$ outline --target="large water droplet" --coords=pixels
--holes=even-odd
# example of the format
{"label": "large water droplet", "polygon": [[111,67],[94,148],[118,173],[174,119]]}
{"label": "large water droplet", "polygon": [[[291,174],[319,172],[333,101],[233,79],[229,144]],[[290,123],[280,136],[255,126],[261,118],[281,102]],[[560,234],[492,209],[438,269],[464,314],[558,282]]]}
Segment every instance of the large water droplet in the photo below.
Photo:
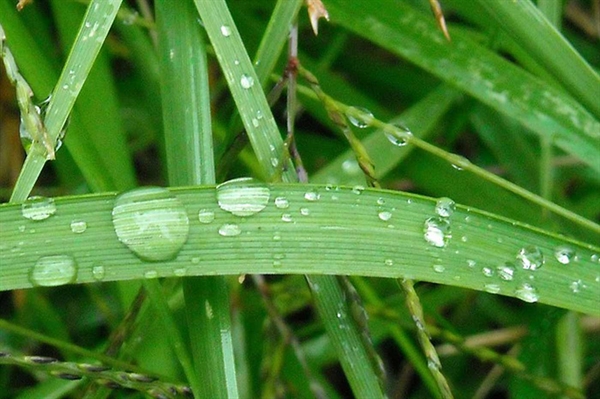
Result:
{"label": "large water droplet", "polygon": [[445,219],[438,217],[431,217],[424,222],[423,231],[425,241],[434,246],[441,248],[446,246],[448,241],[451,237],[451,232],[450,223]]}
{"label": "large water droplet", "polygon": [[576,254],[574,250],[572,248],[565,246],[560,246],[555,249],[554,254],[555,257],[558,262],[565,265],[570,263],[576,258]]}
{"label": "large water droplet", "polygon": [[224,37],[228,37],[232,34],[231,29],[228,25],[222,25],[220,28],[221,33]]}
{"label": "large water droplet", "polygon": [[383,131],[389,141],[394,145],[399,147],[404,146],[408,143],[409,139],[413,136],[412,132],[406,127],[398,122],[393,124],[398,130],[393,132]]}
{"label": "large water droplet", "polygon": [[523,283],[516,289],[515,293],[516,297],[526,302],[531,303],[537,302],[539,300],[539,296],[536,289],[528,283]]}
{"label": "large water droplet", "polygon": [[73,257],[66,255],[53,255],[40,258],[35,264],[30,273],[30,280],[33,285],[40,286],[58,286],[70,283],[75,280],[77,273],[77,265]]}
{"label": "large water droplet", "polygon": [[516,256],[517,259],[521,265],[522,268],[526,270],[530,270],[534,271],[542,267],[545,262],[544,256],[540,249],[536,246],[528,246],[520,249]]}
{"label": "large water droplet", "polygon": [[33,196],[28,199],[23,203],[21,207],[22,215],[26,218],[31,220],[38,221],[46,219],[55,214],[56,210],[56,206],[53,199],[39,196]]}
{"label": "large water droplet", "polygon": [[266,185],[251,178],[240,178],[225,182],[217,186],[216,193],[219,206],[224,210],[241,217],[250,216],[262,211],[267,205],[270,197],[270,190]]}
{"label": "large water droplet", "polygon": [[205,224],[209,224],[214,220],[215,216],[214,212],[208,209],[201,209],[198,213],[198,218],[199,222]]}
{"label": "large water droplet", "polygon": [[228,237],[233,236],[237,236],[241,234],[241,229],[239,225],[235,224],[225,224],[220,227],[218,233],[222,236]]}
{"label": "large water droplet", "polygon": [[174,258],[187,240],[189,232],[189,220],[185,209],[181,201],[164,188],[154,187],[138,188],[117,196],[112,214],[113,223],[118,239],[140,258],[145,260],[154,261],[168,260]]}
{"label": "large water droplet", "polygon": [[456,205],[454,201],[450,198],[442,197],[436,203],[435,210],[438,215],[445,218],[450,217],[456,209]]}
{"label": "large water droplet", "polygon": [[246,74],[242,74],[240,79],[240,83],[242,87],[242,88],[247,89],[251,88],[254,84],[254,80],[252,76]]}
{"label": "large water droplet", "polygon": [[374,117],[372,113],[368,109],[360,107],[350,107],[347,114],[346,114],[349,121],[355,126],[359,128],[365,128],[369,126],[372,122]]}

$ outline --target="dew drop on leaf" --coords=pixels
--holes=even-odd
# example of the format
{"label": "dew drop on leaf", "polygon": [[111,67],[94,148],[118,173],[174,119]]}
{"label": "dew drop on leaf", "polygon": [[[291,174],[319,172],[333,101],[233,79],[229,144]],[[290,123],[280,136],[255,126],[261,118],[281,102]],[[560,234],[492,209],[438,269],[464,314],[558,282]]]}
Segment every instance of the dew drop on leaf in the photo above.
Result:
{"label": "dew drop on leaf", "polygon": [[35,286],[58,286],[70,283],[74,281],[77,275],[77,265],[74,258],[68,255],[53,255],[39,258],[31,270],[29,275],[31,283]]}
{"label": "dew drop on leaf", "polygon": [[270,189],[263,183],[250,178],[237,178],[239,179],[230,180],[217,186],[216,191],[217,201],[220,208],[237,216],[245,217],[253,215],[261,211],[267,206],[270,196]]}
{"label": "dew drop on leaf", "polygon": [[28,199],[22,204],[21,209],[22,215],[26,218],[31,220],[38,221],[44,220],[55,214],[56,210],[56,206],[53,199],[39,196],[33,196]]}

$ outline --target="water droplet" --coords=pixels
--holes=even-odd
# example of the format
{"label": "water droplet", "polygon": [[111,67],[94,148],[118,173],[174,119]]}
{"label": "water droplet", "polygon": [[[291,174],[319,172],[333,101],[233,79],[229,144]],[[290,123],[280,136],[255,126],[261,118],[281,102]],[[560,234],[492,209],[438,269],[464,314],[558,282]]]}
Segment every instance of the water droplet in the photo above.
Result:
{"label": "water droplet", "polygon": [[71,230],[73,233],[80,234],[86,231],[87,227],[87,223],[85,221],[81,220],[73,220],[70,225]]}
{"label": "water droplet", "polygon": [[356,185],[352,188],[352,192],[355,194],[359,195],[364,191],[365,187],[361,185]]}
{"label": "water droplet", "polygon": [[509,262],[507,262],[497,267],[496,271],[502,280],[509,281],[513,279],[515,268],[513,264]]}
{"label": "water droplet", "polygon": [[360,107],[350,107],[348,110],[347,117],[351,124],[359,128],[365,128],[369,126],[372,122],[374,117],[372,113],[368,109]]}
{"label": "water droplet", "polygon": [[467,266],[470,268],[474,268],[476,266],[476,262],[475,260],[467,259]]}
{"label": "water droplet", "polygon": [[53,199],[39,196],[32,196],[23,203],[21,207],[22,214],[25,218],[36,221],[44,220],[55,214],[56,210],[56,206]]}
{"label": "water droplet", "polygon": [[242,88],[247,89],[251,88],[254,84],[254,78],[246,74],[243,74],[240,79],[240,83],[242,87]]}
{"label": "water droplet", "polygon": [[282,209],[287,209],[289,206],[289,201],[284,197],[276,197],[275,200],[275,204],[277,208]]}
{"label": "water droplet", "polygon": [[281,215],[281,220],[285,222],[292,222],[293,219],[292,218],[291,214],[287,213],[285,213]]}
{"label": "water droplet", "polygon": [[585,287],[581,279],[574,281],[570,284],[570,288],[573,293],[579,293],[581,289],[581,288]]}
{"label": "water droplet", "polygon": [[184,267],[180,267],[182,268],[177,268],[173,270],[174,275],[178,277],[182,277],[186,275],[187,271],[188,270]]}
{"label": "water droplet", "polygon": [[462,156],[454,154],[452,154],[451,160],[451,164],[453,168],[459,171],[461,171],[465,168],[470,166],[471,165],[470,161],[466,158]]}
{"label": "water droplet", "polygon": [[212,306],[208,300],[205,300],[205,310],[206,316],[208,319],[212,319],[214,316],[214,314]]}
{"label": "water droplet", "polygon": [[518,287],[515,292],[516,297],[526,302],[531,303],[537,302],[539,298],[537,291],[534,287],[527,283],[524,283]]}
{"label": "water droplet", "polygon": [[443,265],[439,264],[433,264],[432,266],[433,270],[437,273],[443,273],[445,271],[445,267]]}
{"label": "water droplet", "polygon": [[153,270],[149,270],[144,273],[144,278],[149,279],[153,279],[158,277],[158,273],[157,271],[152,269]]}
{"label": "water droplet", "polygon": [[500,292],[500,286],[497,284],[485,284],[484,286],[484,290],[489,293],[496,294],[499,292]]}
{"label": "water droplet", "polygon": [[252,121],[252,123],[254,127],[258,127],[259,125],[259,121],[255,118],[253,118]]}
{"label": "water droplet", "polygon": [[320,199],[320,195],[317,191],[313,190],[309,190],[311,191],[307,191],[304,195],[304,198],[308,201],[316,201]]}
{"label": "water droplet", "polygon": [[92,267],[92,275],[95,280],[99,281],[104,279],[105,275],[105,270],[104,266],[100,265],[96,265]]}
{"label": "water droplet", "polygon": [[279,164],[279,159],[275,157],[274,157],[270,159],[271,164],[273,167],[277,167]]}
{"label": "water droplet", "polygon": [[555,249],[554,254],[555,257],[558,262],[565,265],[571,263],[571,261],[575,260],[576,256],[576,255],[575,251],[571,248],[566,246],[560,246]]}
{"label": "water droplet", "polygon": [[241,234],[241,229],[239,225],[235,224],[223,224],[219,229],[218,233],[222,236],[227,236],[225,237],[232,236],[237,236]]}
{"label": "water droplet", "polygon": [[385,265],[388,266],[393,266],[394,263],[392,259],[386,259],[384,262]]}
{"label": "water droplet", "polygon": [[240,178],[225,182],[217,186],[216,192],[218,204],[222,209],[235,215],[244,217],[253,215],[261,211],[267,206],[270,195],[270,190],[266,185],[251,178]]}
{"label": "water droplet", "polygon": [[58,286],[70,283],[75,280],[77,273],[77,265],[73,257],[66,255],[53,255],[40,258],[35,264],[30,273],[30,280],[33,285],[40,286]]}
{"label": "water droplet", "polygon": [[482,273],[487,277],[491,277],[494,276],[494,270],[489,267],[483,267],[482,269]]}
{"label": "water droplet", "polygon": [[208,209],[200,209],[198,213],[198,218],[199,222],[205,224],[209,224],[213,221],[214,221],[215,216],[214,212]]}
{"label": "water droplet", "polygon": [[436,202],[435,211],[440,217],[444,217],[446,218],[451,216],[455,210],[456,206],[455,202],[451,199],[450,198],[442,197]]}
{"label": "water droplet", "polygon": [[147,187],[133,190],[122,194],[117,197],[112,213],[113,224],[118,239],[141,259],[152,261],[159,261],[173,259],[187,240],[189,232],[189,220],[185,209],[181,201],[164,188],[156,187]]}
{"label": "water droplet", "polygon": [[389,221],[392,217],[393,216],[391,212],[387,211],[382,211],[378,213],[378,217],[383,221]]}
{"label": "water droplet", "polygon": [[445,219],[437,217],[432,217],[427,219],[424,223],[423,232],[425,241],[434,246],[440,248],[445,247],[451,237],[451,232],[450,223]]}
{"label": "water droplet", "polygon": [[222,25],[220,28],[221,34],[225,37],[229,37],[231,34],[231,28],[227,25]]}
{"label": "water droplet", "polygon": [[381,206],[385,204],[385,199],[381,197],[379,199],[378,197],[377,204]]}
{"label": "water droplet", "polygon": [[342,171],[348,175],[353,176],[363,173],[358,163],[355,159],[348,159],[344,161],[343,162],[341,166],[342,167]]}
{"label": "water droplet", "polygon": [[392,132],[384,130],[384,133],[389,141],[394,145],[400,147],[405,146],[413,135],[409,129],[403,125],[399,123],[392,124],[398,129]]}
{"label": "water droplet", "polygon": [[299,209],[301,210],[300,211],[301,215],[306,216],[310,215],[310,210],[308,208],[304,207],[303,207]]}
{"label": "water droplet", "polygon": [[520,249],[516,257],[520,264],[523,269],[528,270],[534,271],[542,267],[545,262],[544,256],[540,249],[536,246],[528,246]]}
{"label": "water droplet", "polygon": [[273,240],[275,241],[279,241],[281,240],[281,236],[279,232],[275,232],[273,236]]}

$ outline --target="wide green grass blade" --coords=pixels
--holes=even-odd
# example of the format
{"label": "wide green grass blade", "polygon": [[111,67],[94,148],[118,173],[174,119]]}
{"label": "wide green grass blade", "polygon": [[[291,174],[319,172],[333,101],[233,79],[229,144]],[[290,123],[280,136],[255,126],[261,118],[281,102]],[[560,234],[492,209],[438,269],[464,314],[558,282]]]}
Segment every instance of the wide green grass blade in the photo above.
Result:
{"label": "wide green grass blade", "polygon": [[542,136],[551,136],[556,146],[579,158],[595,170],[600,172],[600,164],[596,161],[600,155],[600,123],[582,106],[565,93],[550,86],[472,40],[460,32],[451,33],[454,40],[449,44],[439,32],[430,16],[424,15],[403,2],[384,0],[375,8],[372,2],[364,0],[350,2],[332,0],[327,4],[333,21],[384,48],[408,60],[469,94],[499,111],[508,115]]}
{"label": "wide green grass blade", "polygon": [[[309,202],[303,197],[309,187],[290,185],[271,185],[269,204],[263,211],[250,218],[239,218],[219,208],[215,200],[215,189],[210,187],[171,189],[182,202],[191,220],[189,237],[176,259],[158,264],[140,260],[117,239],[111,217],[115,194],[56,198],[57,213],[42,222],[24,219],[20,204],[0,205],[0,291],[32,287],[30,273],[41,257],[62,254],[72,256],[78,265],[76,283],[144,278],[148,270],[157,271],[151,276],[200,275],[252,273],[341,274],[386,277],[403,277],[480,290],[496,291],[500,294],[515,297],[521,284],[528,283],[537,291],[539,302],[595,315],[600,314],[596,303],[600,293],[599,248],[590,244],[584,244],[483,212],[458,207],[451,219],[451,236],[445,248],[433,247],[423,239],[424,220],[435,216],[435,200],[398,192],[315,186],[321,195],[317,202]],[[520,268],[517,256],[521,248],[539,248],[545,262],[540,269],[533,271]],[[218,234],[222,224],[237,224],[242,231],[241,235],[228,237]],[[513,280],[502,280],[497,269],[506,262],[513,263],[515,267]],[[73,233],[69,227],[75,216],[87,222],[88,229],[82,234]],[[216,218],[208,225],[196,222],[199,209],[213,211]],[[576,256],[559,256],[566,265],[556,260],[555,251],[570,248]],[[288,199],[289,207],[281,210],[273,202],[278,196]],[[391,212],[389,221],[382,220],[380,212]],[[103,274],[93,273],[93,267],[103,266]],[[286,257],[278,264],[276,255],[284,253]],[[300,212],[301,207],[310,210],[306,217]]]}

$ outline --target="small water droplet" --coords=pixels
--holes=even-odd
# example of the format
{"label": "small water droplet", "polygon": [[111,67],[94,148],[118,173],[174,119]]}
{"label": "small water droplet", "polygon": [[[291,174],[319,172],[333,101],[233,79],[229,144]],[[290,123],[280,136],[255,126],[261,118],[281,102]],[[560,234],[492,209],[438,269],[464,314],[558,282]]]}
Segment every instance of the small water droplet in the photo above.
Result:
{"label": "small water droplet", "polygon": [[198,213],[198,219],[200,223],[206,224],[210,224],[215,219],[215,215],[214,212],[208,209],[200,209]]}
{"label": "small water droplet", "polygon": [[427,219],[424,223],[423,230],[424,238],[426,242],[436,247],[441,248],[445,247],[451,237],[451,230],[450,223],[445,219],[438,217],[432,217]]}
{"label": "small water droplet", "polygon": [[384,264],[387,266],[393,266],[394,263],[392,259],[385,259]]}
{"label": "small water droplet", "polygon": [[570,288],[573,293],[579,293],[581,289],[581,288],[585,287],[581,279],[574,281],[570,284]]}
{"label": "small water droplet", "polygon": [[216,190],[217,200],[220,207],[224,210],[241,217],[250,216],[262,211],[267,205],[270,197],[270,190],[266,185],[251,178],[240,178],[225,182],[217,186]]}
{"label": "small water droplet", "polygon": [[451,164],[453,168],[459,171],[461,171],[465,168],[470,166],[470,161],[466,158],[462,156],[454,154],[452,154]]}
{"label": "small water droplet", "polygon": [[364,191],[365,187],[361,185],[356,185],[352,188],[352,192],[355,194],[359,195]]}
{"label": "small water droplet", "polygon": [[378,215],[379,219],[383,221],[389,221],[392,217],[393,216],[391,212],[387,211],[382,211],[378,213]]}
{"label": "small water droplet", "polygon": [[273,240],[275,241],[279,241],[281,240],[281,236],[279,232],[275,232],[273,236]]}
{"label": "small water droplet", "polygon": [[442,197],[436,202],[435,211],[440,217],[448,218],[452,215],[456,208],[455,202],[451,198]]}
{"label": "small water droplet", "polygon": [[285,222],[292,222],[292,217],[290,213],[285,213],[281,215],[281,220]]}
{"label": "small water droplet", "polygon": [[274,157],[270,159],[271,164],[273,167],[277,167],[279,164],[279,159],[275,157]]}
{"label": "small water droplet", "polygon": [[77,265],[73,257],[66,255],[53,255],[39,258],[30,272],[30,282],[36,286],[58,286],[74,282],[77,274]]}
{"label": "small water droplet", "polygon": [[223,224],[219,229],[218,233],[222,236],[228,237],[233,236],[237,236],[241,234],[241,229],[239,225],[235,224]]}
{"label": "small water droplet", "polygon": [[505,262],[505,263],[497,267],[496,271],[502,280],[509,281],[513,279],[515,268],[513,264],[509,262]]}
{"label": "small water droplet", "polygon": [[181,201],[164,188],[156,187],[146,187],[132,190],[122,194],[117,197],[112,213],[112,219],[115,231],[119,240],[140,258],[149,261],[160,261],[173,259],[186,242],[189,234],[189,220],[185,209]]}
{"label": "small water droplet", "polygon": [[413,135],[411,131],[405,126],[400,123],[394,123],[393,125],[398,129],[392,132],[384,131],[384,133],[389,141],[394,145],[400,147],[405,146]]}
{"label": "small water droplet", "polygon": [[73,220],[70,225],[71,230],[73,233],[80,234],[86,231],[87,227],[87,223],[85,221],[81,220]]}
{"label": "small water droplet", "polygon": [[186,275],[187,271],[188,270],[184,267],[180,267],[182,268],[177,268],[173,270],[174,275],[178,277],[182,277]]}
{"label": "small water droplet", "polygon": [[53,199],[39,196],[32,196],[23,203],[21,207],[22,215],[26,218],[31,220],[38,221],[44,220],[55,214],[56,210],[56,206]]}
{"label": "small water droplet", "polygon": [[240,79],[240,83],[242,87],[242,88],[247,89],[251,88],[254,84],[254,80],[253,77],[243,73]]}
{"label": "small water droplet", "polygon": [[104,266],[100,265],[96,265],[92,267],[92,275],[95,280],[100,281],[104,279],[105,275],[105,270]]}
{"label": "small water droplet", "polygon": [[258,127],[259,125],[259,121],[255,118],[253,118],[252,121],[252,123],[254,127]]}
{"label": "small water droplet", "polygon": [[213,319],[214,315],[214,314],[212,306],[208,300],[205,300],[205,309],[206,317],[209,319]]}
{"label": "small water droplet", "polygon": [[484,290],[489,293],[496,294],[500,292],[500,286],[497,284],[485,284],[484,286]]}
{"label": "small water droplet", "polygon": [[222,25],[220,28],[221,34],[225,37],[229,37],[231,34],[231,28],[227,25]]}
{"label": "small water droplet", "polygon": [[365,128],[369,126],[372,122],[374,118],[373,114],[367,109],[362,107],[350,107],[348,110],[347,117],[351,124],[359,128]]}
{"label": "small water droplet", "polygon": [[476,262],[475,260],[467,259],[467,266],[470,268],[474,268],[476,266]]}
{"label": "small water droplet", "polygon": [[277,208],[282,209],[287,209],[289,206],[289,202],[287,199],[287,198],[279,196],[281,197],[275,197],[275,204]]}
{"label": "small water droplet", "polygon": [[307,191],[304,195],[305,200],[310,201],[316,201],[320,199],[320,194],[315,190],[309,190],[311,191]]}
{"label": "small water droplet", "polygon": [[494,270],[489,267],[483,267],[482,269],[482,273],[487,277],[493,277],[494,275]]}
{"label": "small water droplet", "polygon": [[377,204],[381,206],[385,204],[385,199],[381,197],[379,199],[378,197]]}
{"label": "small water droplet", "polygon": [[445,271],[445,267],[443,265],[439,264],[433,264],[432,266],[433,270],[437,273],[443,273]]}
{"label": "small water droplet", "polygon": [[567,246],[560,246],[555,249],[554,254],[555,257],[558,262],[565,265],[566,265],[572,262],[571,261],[575,260],[576,256],[576,255],[575,251],[571,248]]}
{"label": "small water droplet", "polygon": [[310,215],[310,210],[308,208],[304,207],[303,207],[299,209],[301,210],[300,211],[301,215],[306,216]]}
{"label": "small water droplet", "polygon": [[149,279],[153,279],[158,277],[158,273],[157,271],[152,269],[153,270],[149,270],[144,273],[144,278]]}
{"label": "small water droplet", "polygon": [[545,262],[544,256],[540,249],[536,246],[528,246],[520,249],[516,256],[516,257],[520,264],[523,269],[528,270],[534,271],[542,267]]}
{"label": "small water droplet", "polygon": [[362,173],[362,171],[358,163],[355,159],[348,159],[344,161],[343,160],[341,167],[342,167],[342,171],[348,175],[353,176],[358,175]]}
{"label": "small water droplet", "polygon": [[523,283],[516,289],[515,293],[516,297],[526,302],[531,303],[537,302],[539,300],[539,296],[536,289],[528,283]]}

